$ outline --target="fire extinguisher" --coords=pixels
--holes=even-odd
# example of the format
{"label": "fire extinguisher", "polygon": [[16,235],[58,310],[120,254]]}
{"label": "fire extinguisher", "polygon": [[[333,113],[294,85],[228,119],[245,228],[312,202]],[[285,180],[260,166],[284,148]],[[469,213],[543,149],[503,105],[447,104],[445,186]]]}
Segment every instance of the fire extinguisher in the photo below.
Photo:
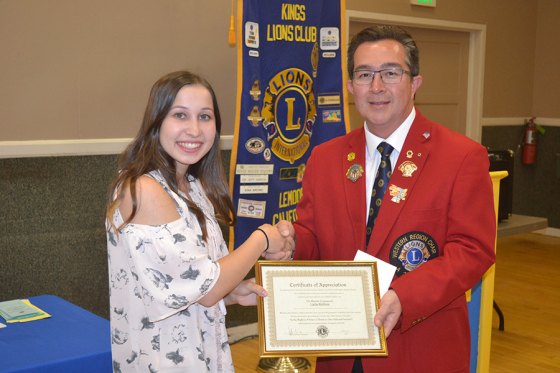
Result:
{"label": "fire extinguisher", "polygon": [[536,139],[537,130],[535,122],[534,123],[535,118],[534,117],[527,120],[524,132],[524,136],[522,146],[522,163],[529,165],[534,164],[536,160],[536,152],[537,148]]}

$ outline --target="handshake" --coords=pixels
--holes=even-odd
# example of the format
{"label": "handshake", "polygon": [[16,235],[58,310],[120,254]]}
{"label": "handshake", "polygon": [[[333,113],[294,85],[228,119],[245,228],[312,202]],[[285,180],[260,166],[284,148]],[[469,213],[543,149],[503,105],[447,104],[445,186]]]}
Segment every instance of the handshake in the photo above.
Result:
{"label": "handshake", "polygon": [[265,259],[274,260],[287,260],[292,258],[295,247],[295,231],[292,223],[285,220],[281,220],[276,225],[265,224],[261,225],[255,232],[260,231],[266,240],[266,246],[262,254]]}
{"label": "handshake", "polygon": [[[295,231],[293,225],[287,221],[283,220],[274,225],[263,224],[253,232],[244,245],[250,240],[254,243],[250,246],[257,245],[262,250],[260,255],[264,258],[270,260],[288,260],[292,258],[295,247]],[[256,305],[257,301],[257,296],[265,297],[268,293],[263,287],[255,283],[255,278],[241,281],[238,285],[227,294],[224,299],[226,305],[235,304],[246,306]],[[237,249],[233,254],[226,257],[232,257],[239,253]],[[225,267],[222,262],[222,275]]]}

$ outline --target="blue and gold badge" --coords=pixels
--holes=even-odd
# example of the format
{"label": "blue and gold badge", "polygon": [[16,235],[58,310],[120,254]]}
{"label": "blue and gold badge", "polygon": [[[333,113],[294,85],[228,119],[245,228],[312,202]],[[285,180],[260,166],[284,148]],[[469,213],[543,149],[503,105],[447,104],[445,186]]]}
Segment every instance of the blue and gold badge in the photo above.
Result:
{"label": "blue and gold badge", "polygon": [[402,235],[393,243],[390,256],[390,263],[397,267],[396,274],[399,276],[416,269],[429,260],[439,256],[439,248],[436,241],[427,233],[419,231],[413,231]]}

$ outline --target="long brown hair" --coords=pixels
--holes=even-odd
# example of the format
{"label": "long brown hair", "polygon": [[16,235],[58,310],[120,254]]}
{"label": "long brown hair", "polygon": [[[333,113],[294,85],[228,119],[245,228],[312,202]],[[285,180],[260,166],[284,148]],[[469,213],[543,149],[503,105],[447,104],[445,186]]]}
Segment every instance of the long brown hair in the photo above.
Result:
{"label": "long brown hair", "polygon": [[[212,98],[214,109],[216,128],[216,133],[212,147],[206,155],[197,163],[189,166],[187,173],[200,180],[207,197],[213,205],[216,217],[221,224],[228,225],[236,224],[233,204],[230,196],[226,177],[221,158],[221,152],[219,147],[221,128],[221,118],[215,93],[211,86],[204,78],[187,71],[177,71],[164,76],[157,81],[151,89],[141,126],[135,138],[120,155],[118,159],[118,173],[111,184],[109,200],[107,207],[106,216],[112,228],[118,231],[132,220],[137,212],[137,206],[136,183],[139,177],[153,170],[159,170],[172,190],[178,194],[175,162],[173,158],[166,153],[160,143],[159,138],[161,126],[171,107],[180,89],[188,85],[200,85],[208,89]],[[129,188],[132,199],[132,213],[121,226],[115,227],[113,220],[113,216],[121,201],[125,188]],[[203,232],[203,239],[207,240],[206,220],[202,211],[188,197],[185,201],[189,209],[195,214]]]}

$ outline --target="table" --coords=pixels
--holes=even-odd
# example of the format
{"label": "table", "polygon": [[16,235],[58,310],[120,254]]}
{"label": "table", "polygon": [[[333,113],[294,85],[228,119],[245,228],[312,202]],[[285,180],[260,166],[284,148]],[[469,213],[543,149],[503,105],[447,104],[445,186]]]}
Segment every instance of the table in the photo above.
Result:
{"label": "table", "polygon": [[[12,323],[0,329],[0,372],[26,372],[57,373],[64,372],[97,373],[112,372],[110,330],[109,321],[79,307],[63,299],[53,295],[43,295],[29,298],[30,302],[50,314],[51,318],[22,323]],[[1,323],[5,324],[4,319],[0,318]]]}

